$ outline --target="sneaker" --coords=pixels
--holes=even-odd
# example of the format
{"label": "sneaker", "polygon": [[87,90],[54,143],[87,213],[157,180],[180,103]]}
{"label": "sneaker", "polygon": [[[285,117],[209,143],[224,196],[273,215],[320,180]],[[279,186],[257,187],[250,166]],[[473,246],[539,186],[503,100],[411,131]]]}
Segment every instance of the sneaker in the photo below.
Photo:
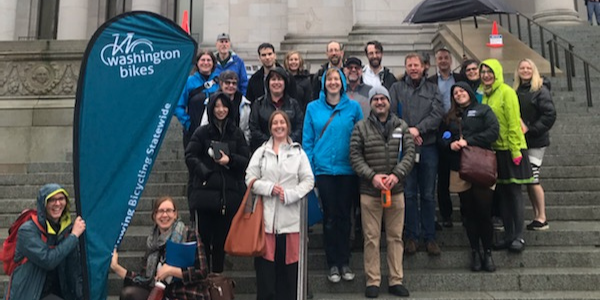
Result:
{"label": "sneaker", "polygon": [[409,291],[401,284],[397,285],[394,285],[389,287],[389,290],[388,290],[390,294],[401,297],[408,297],[409,295]]}
{"label": "sneaker", "polygon": [[333,283],[337,283],[340,282],[341,278],[339,270],[337,266],[334,266],[330,268],[328,276],[328,280]]}
{"label": "sneaker", "polygon": [[434,240],[427,242],[426,246],[426,250],[430,256],[439,256],[441,253],[441,251],[438,245]]}
{"label": "sneaker", "polygon": [[504,228],[502,219],[498,217],[492,217],[492,221],[493,227],[495,231],[504,231]]}
{"label": "sneaker", "polygon": [[417,252],[417,248],[416,241],[412,239],[407,239],[404,246],[404,254],[408,255],[412,255],[416,253]]}
{"label": "sneaker", "polygon": [[355,274],[351,269],[349,266],[345,265],[342,267],[341,274],[342,272],[342,278],[346,281],[351,281],[355,278]]}
{"label": "sneaker", "polygon": [[521,238],[517,238],[519,239],[515,239],[510,245],[508,249],[511,252],[517,253],[521,253],[524,250],[525,246],[525,241]]}
{"label": "sneaker", "polygon": [[549,229],[549,225],[547,221],[543,222],[543,223],[539,221],[535,220],[526,226],[527,231],[528,230],[539,231],[547,230]]}
{"label": "sneaker", "polygon": [[365,297],[368,298],[377,298],[379,295],[379,287],[377,286],[367,286],[365,292]]}

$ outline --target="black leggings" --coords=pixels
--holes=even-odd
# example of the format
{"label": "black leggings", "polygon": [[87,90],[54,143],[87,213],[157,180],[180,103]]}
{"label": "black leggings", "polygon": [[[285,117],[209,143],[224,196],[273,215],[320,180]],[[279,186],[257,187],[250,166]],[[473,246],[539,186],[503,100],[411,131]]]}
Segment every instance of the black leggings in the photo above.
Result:
{"label": "black leggings", "polygon": [[224,269],[225,253],[224,246],[228,232],[237,209],[226,209],[226,215],[222,215],[219,213],[198,211],[198,228],[201,240],[205,246],[205,252],[210,272],[218,273],[222,273]]}
{"label": "black leggings", "polygon": [[492,214],[492,201],[494,191],[488,188],[480,187],[473,185],[472,188],[464,192],[459,193],[462,210],[464,213],[465,225],[471,249],[476,250],[480,250],[480,240],[484,250],[492,250],[493,230],[491,218]]}

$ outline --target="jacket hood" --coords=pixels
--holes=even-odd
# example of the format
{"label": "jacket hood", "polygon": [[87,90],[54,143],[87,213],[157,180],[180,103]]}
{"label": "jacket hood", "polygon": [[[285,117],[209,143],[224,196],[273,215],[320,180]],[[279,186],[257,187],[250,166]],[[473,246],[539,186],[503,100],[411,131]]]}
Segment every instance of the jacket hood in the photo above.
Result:
{"label": "jacket hood", "polygon": [[270,95],[270,90],[269,81],[273,74],[277,74],[281,76],[284,80],[285,85],[284,90],[284,95],[288,95],[289,81],[290,83],[289,75],[286,70],[281,67],[277,64],[275,68],[270,71],[265,80],[265,85],[267,93],[268,94]]}
{"label": "jacket hood", "polygon": [[464,89],[468,93],[470,98],[470,102],[473,103],[474,101],[477,102],[476,96],[471,86],[466,82],[461,81],[452,85],[450,92],[450,96],[454,101],[453,92],[455,88],[456,87],[460,87]]}
{"label": "jacket hood", "polygon": [[[336,68],[340,76],[342,87],[340,91],[341,96],[343,97],[346,93],[347,87],[347,83],[345,75],[344,75],[342,70]],[[326,89],[325,85],[326,81],[326,76],[327,70],[326,68],[321,79],[321,85],[320,98],[326,99]]]}
{"label": "jacket hood", "polygon": [[60,234],[65,228],[71,224],[70,207],[70,199],[67,191],[58,184],[54,183],[44,185],[40,188],[37,199],[37,213],[38,219],[40,224],[46,224],[47,231],[52,234],[56,234],[52,228],[49,224],[47,220],[46,209],[46,204],[48,199],[59,193],[63,193],[67,199],[66,205],[61,216],[59,221],[60,225]]}
{"label": "jacket hood", "polygon": [[233,110],[238,108],[234,108],[229,96],[222,92],[217,92],[211,97],[208,103],[207,108],[207,116],[210,124],[215,124],[216,118],[215,120],[214,111],[216,106],[216,102],[220,99],[223,105],[227,107],[229,111],[225,120],[229,120],[229,124],[232,120]]}
{"label": "jacket hood", "polygon": [[493,71],[495,76],[495,80],[493,84],[492,85],[492,90],[494,90],[504,83],[503,74],[503,70],[502,66],[498,60],[496,59],[486,59],[488,60],[485,60],[481,63],[480,68],[484,65],[488,67]]}

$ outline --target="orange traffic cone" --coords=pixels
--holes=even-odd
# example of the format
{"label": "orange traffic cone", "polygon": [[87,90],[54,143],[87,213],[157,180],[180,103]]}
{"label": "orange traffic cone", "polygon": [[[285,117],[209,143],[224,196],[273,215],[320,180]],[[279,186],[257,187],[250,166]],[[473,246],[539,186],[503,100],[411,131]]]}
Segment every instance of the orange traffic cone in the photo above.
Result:
{"label": "orange traffic cone", "polygon": [[189,18],[188,11],[186,10],[184,10],[183,14],[181,27],[186,33],[190,34],[189,22]]}
{"label": "orange traffic cone", "polygon": [[489,36],[489,41],[486,45],[493,48],[498,48],[503,46],[503,39],[501,34],[498,34],[498,30],[497,23],[496,21],[493,21],[492,32]]}

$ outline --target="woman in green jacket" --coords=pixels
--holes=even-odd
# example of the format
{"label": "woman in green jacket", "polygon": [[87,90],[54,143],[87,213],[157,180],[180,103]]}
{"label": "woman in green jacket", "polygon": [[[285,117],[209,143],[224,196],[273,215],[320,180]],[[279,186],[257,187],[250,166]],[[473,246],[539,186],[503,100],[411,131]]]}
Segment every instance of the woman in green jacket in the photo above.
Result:
{"label": "woman in green jacket", "polygon": [[482,62],[480,69],[481,82],[484,93],[482,103],[489,105],[497,117],[500,129],[498,139],[492,144],[492,148],[496,151],[498,174],[496,190],[501,215],[503,220],[505,231],[504,241],[495,248],[502,249],[508,249],[513,252],[522,252],[525,246],[525,242],[522,236],[524,225],[524,204],[521,193],[521,184],[529,183],[533,180],[531,168],[527,152],[527,146],[524,135],[521,129],[519,100],[514,90],[508,85],[504,83],[502,66],[497,59],[489,59]]}

